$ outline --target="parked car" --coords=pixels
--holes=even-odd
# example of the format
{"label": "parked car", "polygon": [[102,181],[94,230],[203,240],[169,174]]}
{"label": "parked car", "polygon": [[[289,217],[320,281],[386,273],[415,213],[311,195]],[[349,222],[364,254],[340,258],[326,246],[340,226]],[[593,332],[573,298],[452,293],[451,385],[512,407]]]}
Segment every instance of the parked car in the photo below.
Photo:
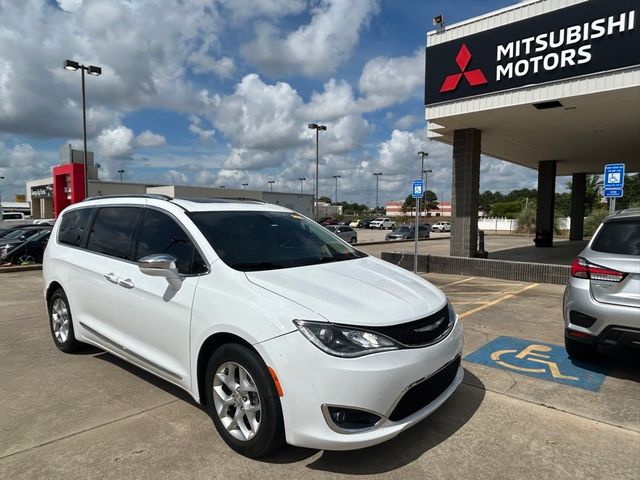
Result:
{"label": "parked car", "polygon": [[370,227],[370,223],[375,219],[370,218],[368,219],[363,219],[359,228],[369,229]]}
{"label": "parked car", "polygon": [[[386,241],[401,240],[415,239],[415,225],[401,225],[396,227],[390,232],[386,234],[385,239]],[[418,228],[418,239],[425,239],[430,237],[430,225],[426,225],[420,224]]]}
{"label": "parked car", "polygon": [[3,227],[0,231],[0,239],[7,235],[18,230],[22,230],[29,229],[27,230],[36,229],[49,229],[52,227],[49,225],[45,225],[30,223],[25,223],[21,224],[14,224],[9,226]]}
{"label": "parked car", "polygon": [[464,328],[443,292],[419,276],[353,248],[316,223],[289,209],[256,201],[213,199],[185,200],[148,196],[93,199],[68,206],[54,226],[43,261],[43,285],[53,342],[62,352],[73,352],[85,343],[97,346],[187,391],[209,413],[219,434],[231,448],[249,457],[261,457],[285,443],[316,449],[355,449],[381,443],[414,426],[444,403],[462,381],[461,354]]}
{"label": "parked car", "polygon": [[569,356],[576,359],[589,360],[596,355],[598,345],[602,344],[617,347],[633,347],[640,348],[640,209],[628,209],[606,217],[587,246],[573,262],[563,301],[563,311],[565,326],[565,346]]}
{"label": "parked car", "polygon": [[362,224],[363,221],[360,219],[355,219],[349,223],[349,226],[353,228],[361,228]]}
{"label": "parked car", "polygon": [[385,217],[380,217],[382,218],[377,218],[370,222],[369,227],[369,228],[374,229],[393,229],[395,226],[395,222]]}
{"label": "parked car", "polygon": [[0,263],[9,263],[6,258],[13,250],[39,234],[42,232],[46,232],[51,230],[51,226],[30,226],[28,227],[11,229],[0,238]]}
{"label": "parked car", "polygon": [[3,212],[1,217],[0,220],[7,222],[24,222],[27,218],[24,213],[18,212]]}
{"label": "parked car", "polygon": [[30,237],[22,243],[17,245],[7,245],[0,248],[0,263],[5,264],[23,265],[32,264],[38,264],[42,263],[43,256],[52,230],[50,229],[41,229],[37,234]]}
{"label": "parked car", "polygon": [[321,222],[321,225],[326,226],[333,225],[337,225],[339,224],[338,220],[332,218],[328,218]]}
{"label": "parked car", "polygon": [[450,232],[451,230],[451,223],[447,221],[441,221],[436,223],[431,226],[431,231],[438,232]]}
{"label": "parked car", "polygon": [[329,226],[325,227],[330,231],[349,243],[353,244],[357,244],[357,233],[350,226],[336,225],[334,226]]}

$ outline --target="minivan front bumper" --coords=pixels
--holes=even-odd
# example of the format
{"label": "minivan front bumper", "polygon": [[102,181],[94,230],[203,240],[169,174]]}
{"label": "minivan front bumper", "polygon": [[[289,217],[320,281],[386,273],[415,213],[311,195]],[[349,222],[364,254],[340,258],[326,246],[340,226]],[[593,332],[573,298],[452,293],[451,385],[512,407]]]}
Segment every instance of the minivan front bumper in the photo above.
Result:
{"label": "minivan front bumper", "polygon": [[[419,422],[438,408],[455,390],[462,381],[463,370],[459,363],[463,342],[463,327],[456,317],[455,325],[447,337],[438,343],[427,347],[384,352],[356,358],[340,358],[329,355],[317,348],[298,331],[292,332],[256,345],[268,365],[275,370],[283,390],[281,400],[288,444],[310,448],[333,450],[345,450],[363,448],[386,441]],[[327,414],[327,406],[338,406],[376,414],[381,418],[373,427],[344,431],[334,425]],[[393,421],[389,417],[398,418],[398,407],[404,396],[419,388],[426,389],[437,388],[430,402],[407,410],[412,413]]]}

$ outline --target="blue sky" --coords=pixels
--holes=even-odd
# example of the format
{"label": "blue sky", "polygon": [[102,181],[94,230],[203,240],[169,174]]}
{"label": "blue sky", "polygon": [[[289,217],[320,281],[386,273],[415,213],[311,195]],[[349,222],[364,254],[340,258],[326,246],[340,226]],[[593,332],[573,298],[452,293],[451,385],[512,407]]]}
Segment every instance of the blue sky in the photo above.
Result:
{"label": "blue sky", "polygon": [[[450,200],[451,147],[427,140],[424,128],[424,41],[434,15],[443,13],[450,24],[509,5],[510,1],[244,0],[127,1],[123,0],[27,0],[0,5],[0,177],[0,190],[5,200],[23,192],[25,180],[47,176],[58,160],[58,147],[69,142],[80,147],[82,133],[79,72],[66,72],[61,65],[66,58],[103,67],[103,76],[87,78],[89,149],[95,152],[102,179],[118,179],[117,169],[124,169],[127,181],[236,187],[249,182],[249,188],[267,189],[269,180],[275,180],[274,190],[299,191],[299,176],[308,178],[304,189],[311,192],[315,158],[314,134],[305,127],[310,122],[321,122],[329,127],[321,136],[320,195],[334,196],[334,175],[341,175],[339,199],[368,203],[375,189],[374,171],[381,171],[380,202],[404,198],[419,168],[417,150],[429,151],[428,167],[434,170],[428,185],[443,199]],[[537,172],[491,159],[482,159],[481,188],[504,190],[535,186]]]}

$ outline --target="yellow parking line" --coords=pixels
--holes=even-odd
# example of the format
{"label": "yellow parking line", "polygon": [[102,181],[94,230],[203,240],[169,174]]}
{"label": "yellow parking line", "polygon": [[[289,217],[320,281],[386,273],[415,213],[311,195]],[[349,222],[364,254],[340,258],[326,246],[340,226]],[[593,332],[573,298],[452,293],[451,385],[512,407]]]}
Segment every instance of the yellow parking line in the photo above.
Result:
{"label": "yellow parking line", "polygon": [[465,312],[459,315],[460,320],[461,319],[478,312],[512,297],[525,291],[539,286],[540,285],[536,283],[527,286],[519,290],[512,292],[506,294],[499,298],[480,306]]}

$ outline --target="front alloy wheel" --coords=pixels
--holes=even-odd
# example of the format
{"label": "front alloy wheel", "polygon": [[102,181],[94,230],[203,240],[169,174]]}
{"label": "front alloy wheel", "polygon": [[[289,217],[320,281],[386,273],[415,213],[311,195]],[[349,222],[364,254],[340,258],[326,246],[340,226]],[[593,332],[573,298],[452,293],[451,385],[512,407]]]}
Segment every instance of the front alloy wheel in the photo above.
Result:
{"label": "front alloy wheel", "polygon": [[262,412],[260,398],[254,380],[244,367],[234,362],[227,362],[219,367],[213,382],[213,394],[215,409],[221,423],[232,436],[241,441],[246,441],[254,438],[260,427],[261,414]]}
{"label": "front alloy wheel", "polygon": [[221,346],[212,355],[208,363],[205,380],[206,388],[206,405],[217,431],[225,442],[234,450],[250,458],[256,458],[266,455],[284,444],[285,439],[283,417],[279,397],[273,380],[262,358],[253,350],[246,346],[233,343]]}

